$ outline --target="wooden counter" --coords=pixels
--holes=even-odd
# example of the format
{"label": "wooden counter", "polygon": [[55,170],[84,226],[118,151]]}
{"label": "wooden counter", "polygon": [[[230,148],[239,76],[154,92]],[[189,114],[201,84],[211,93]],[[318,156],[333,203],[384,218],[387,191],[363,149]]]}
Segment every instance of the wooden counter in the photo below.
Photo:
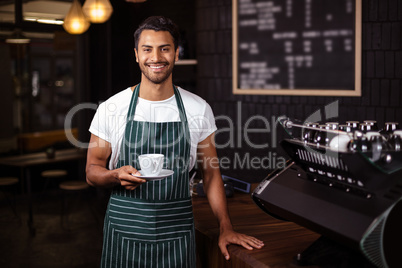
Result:
{"label": "wooden counter", "polygon": [[211,268],[234,267],[238,268],[249,267],[273,267],[277,268],[282,267],[300,267],[294,264],[293,258],[314,242],[320,235],[291,222],[280,221],[270,216],[261,210],[252,200],[250,194],[245,194],[236,192],[233,198],[228,198],[228,207],[234,229],[239,232],[254,236],[263,241],[265,246],[261,249],[248,250],[236,245],[231,245],[228,247],[231,259],[226,261],[219,250],[218,243],[219,228],[216,220],[210,208],[206,197],[193,196],[193,200],[197,246],[197,268]]}

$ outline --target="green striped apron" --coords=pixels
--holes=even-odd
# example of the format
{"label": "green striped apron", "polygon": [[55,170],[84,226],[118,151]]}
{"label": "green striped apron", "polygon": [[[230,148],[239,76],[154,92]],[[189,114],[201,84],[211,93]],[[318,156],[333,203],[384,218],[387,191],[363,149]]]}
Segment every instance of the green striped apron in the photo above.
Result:
{"label": "green striped apron", "polygon": [[151,153],[160,153],[165,155],[164,169],[174,170],[174,174],[162,180],[149,181],[131,191],[119,186],[113,189],[109,202],[104,223],[104,236],[101,266],[105,268],[116,267],[141,267],[148,268],[155,267],[159,268],[168,267],[195,267],[195,241],[192,205],[189,186],[190,135],[184,107],[179,91],[174,86],[174,92],[181,120],[177,122],[151,122],[135,121],[134,117],[139,91],[139,84],[134,91],[129,108],[126,127],[122,142],[117,168],[126,165],[133,165],[136,169],[140,169],[137,157],[142,154]]}

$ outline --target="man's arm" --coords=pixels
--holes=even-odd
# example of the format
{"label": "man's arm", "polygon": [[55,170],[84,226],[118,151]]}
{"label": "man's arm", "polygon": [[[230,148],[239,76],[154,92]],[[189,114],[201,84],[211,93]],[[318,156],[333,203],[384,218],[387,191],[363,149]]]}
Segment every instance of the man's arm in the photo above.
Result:
{"label": "man's arm", "polygon": [[213,213],[218,220],[220,229],[219,244],[222,253],[228,261],[230,257],[226,247],[230,244],[237,244],[241,245],[247,249],[251,250],[254,248],[260,248],[263,246],[263,242],[253,237],[234,232],[229,216],[226,199],[225,191],[219,167],[219,162],[216,151],[214,140],[214,133],[203,141],[199,143],[198,147],[197,156],[203,171],[203,176],[204,190],[206,194]]}
{"label": "man's arm", "polygon": [[107,169],[107,161],[112,152],[110,143],[92,134],[90,140],[87,156],[86,173],[87,183],[92,186],[99,187],[110,188],[117,185],[122,185],[128,190],[134,190],[136,187],[145,182],[145,180],[136,177],[133,175],[141,175],[133,166],[124,166],[120,168],[112,170]]}

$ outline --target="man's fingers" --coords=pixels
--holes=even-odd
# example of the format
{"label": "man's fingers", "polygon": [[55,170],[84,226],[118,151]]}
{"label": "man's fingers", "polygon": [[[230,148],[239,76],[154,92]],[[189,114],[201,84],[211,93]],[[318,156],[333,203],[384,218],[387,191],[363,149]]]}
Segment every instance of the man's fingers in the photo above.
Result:
{"label": "man's fingers", "polygon": [[142,183],[146,182],[146,180],[136,177],[137,176],[141,176],[141,174],[138,170],[131,166],[125,166],[122,168],[122,172],[119,172],[119,178],[122,182],[122,180],[130,182]]}
{"label": "man's fingers", "polygon": [[140,184],[145,182],[147,181],[141,178],[136,177],[130,174],[129,175],[125,175],[120,177],[121,182],[124,183],[122,182],[133,183],[140,183]]}
{"label": "man's fingers", "polygon": [[230,256],[228,252],[227,247],[226,245],[219,245],[220,248],[222,253],[226,260],[229,260],[230,258]]}
{"label": "man's fingers", "polygon": [[230,244],[237,244],[243,247],[248,250],[252,250],[255,248],[259,249],[263,247],[264,245],[263,241],[259,240],[254,237],[249,236],[240,234],[240,235],[233,236],[228,239],[226,244],[222,242],[219,245],[220,249],[226,260],[230,260],[230,256],[226,247]]}
{"label": "man's fingers", "polygon": [[121,186],[125,187],[125,189],[129,190],[133,190],[139,186],[147,181],[143,179],[136,177],[141,175],[134,167],[130,166],[125,166],[120,169],[119,174],[119,178]]}
{"label": "man's fingers", "polygon": [[247,237],[242,241],[244,241],[249,245],[254,248],[260,248],[264,246],[264,245],[263,241],[257,239],[253,237],[247,236],[249,237]]}
{"label": "man's fingers", "polygon": [[253,246],[251,246],[249,241],[244,241],[244,240],[240,242],[240,246],[241,245],[245,248],[249,250],[252,250],[253,248]]}
{"label": "man's fingers", "polygon": [[134,176],[139,176],[143,175],[139,172],[137,171],[134,173],[131,174]]}

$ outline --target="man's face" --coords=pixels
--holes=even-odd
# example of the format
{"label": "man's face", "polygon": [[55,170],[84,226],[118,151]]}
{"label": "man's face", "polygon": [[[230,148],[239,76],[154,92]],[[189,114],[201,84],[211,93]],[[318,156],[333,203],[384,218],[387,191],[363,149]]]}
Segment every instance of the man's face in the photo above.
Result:
{"label": "man's face", "polygon": [[138,44],[138,50],[135,48],[136,59],[144,77],[155,84],[160,84],[167,80],[171,76],[175,61],[178,61],[179,50],[175,51],[173,38],[169,32],[163,31],[143,30],[140,36]]}

